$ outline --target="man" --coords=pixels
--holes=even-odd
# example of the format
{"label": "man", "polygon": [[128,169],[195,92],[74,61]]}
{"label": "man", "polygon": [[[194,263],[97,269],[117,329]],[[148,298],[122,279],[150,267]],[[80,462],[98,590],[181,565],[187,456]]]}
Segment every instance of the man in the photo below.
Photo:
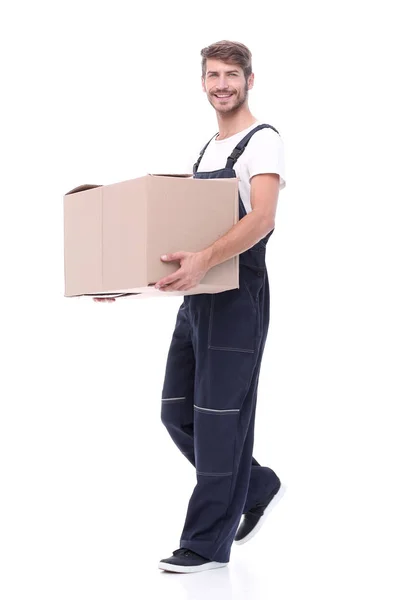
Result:
{"label": "man", "polygon": [[159,562],[159,569],[185,573],[223,567],[228,564],[233,541],[240,544],[249,540],[261,526],[263,513],[283,491],[281,481],[272,469],[260,466],[252,455],[257,392],[260,367],[269,324],[269,285],[265,259],[266,244],[274,229],[279,190],[285,186],[283,144],[276,129],[257,120],[248,108],[248,92],[254,84],[250,51],[241,43],[222,41],[202,49],[202,88],[217,115],[219,134],[203,148],[193,170],[193,178],[239,177],[239,200],[240,220],[231,230],[209,247],[199,252],[177,252],[164,256],[161,260],[180,262],[180,269],[157,282],[156,287],[164,292],[174,290],[186,291],[198,285],[209,269],[239,254],[239,288],[216,294],[187,295],[179,309],[168,356],[162,398],[161,418],[176,445],[196,469],[197,482],[190,499],[179,548],[168,558]]}

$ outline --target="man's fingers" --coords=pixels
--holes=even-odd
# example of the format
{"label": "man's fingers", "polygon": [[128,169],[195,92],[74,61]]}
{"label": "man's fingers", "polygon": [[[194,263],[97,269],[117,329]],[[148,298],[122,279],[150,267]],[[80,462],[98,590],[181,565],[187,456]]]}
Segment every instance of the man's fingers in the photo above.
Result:
{"label": "man's fingers", "polygon": [[170,285],[176,284],[182,277],[182,272],[178,271],[173,274],[162,280],[156,283],[155,287],[165,288]]}
{"label": "man's fingers", "polygon": [[159,290],[164,292],[169,291],[174,291],[176,288],[176,284],[168,284],[170,285],[165,285],[160,287]]}
{"label": "man's fingers", "polygon": [[182,251],[179,252],[171,253],[169,253],[161,256],[161,259],[168,262],[168,261],[172,261],[176,260],[180,261],[186,256],[186,252]]}
{"label": "man's fingers", "polygon": [[171,285],[161,288],[163,292],[168,291],[182,291],[186,289],[189,289],[190,285],[190,283],[186,283],[183,279],[183,281],[179,279]]}

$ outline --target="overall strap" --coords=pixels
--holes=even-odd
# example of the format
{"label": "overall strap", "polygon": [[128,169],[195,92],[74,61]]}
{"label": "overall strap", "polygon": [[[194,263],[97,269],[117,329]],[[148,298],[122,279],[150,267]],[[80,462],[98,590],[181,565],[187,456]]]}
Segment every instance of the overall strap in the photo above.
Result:
{"label": "overall strap", "polygon": [[[231,154],[227,159],[226,168],[232,168],[239,157],[245,149],[250,139],[254,134],[258,130],[266,128],[270,128],[280,135],[278,131],[272,126],[268,124],[262,124],[257,126],[246,135],[236,146]],[[199,165],[207,147],[212,140],[214,138],[218,135],[218,131],[208,142],[203,148],[200,152],[200,154],[196,162],[193,166],[193,174],[196,173]]]}
{"label": "overall strap", "polygon": [[254,134],[259,130],[266,128],[270,128],[280,135],[278,131],[272,126],[268,124],[262,124],[257,126],[246,135],[236,146],[231,154],[227,159],[226,168],[232,169],[235,163],[244,151],[249,141]]}
{"label": "overall strap", "polygon": [[207,147],[212,140],[213,138],[217,136],[219,132],[217,132],[208,142],[203,148],[200,152],[200,154],[196,162],[193,166],[193,174],[197,172],[198,167],[203,156]]}

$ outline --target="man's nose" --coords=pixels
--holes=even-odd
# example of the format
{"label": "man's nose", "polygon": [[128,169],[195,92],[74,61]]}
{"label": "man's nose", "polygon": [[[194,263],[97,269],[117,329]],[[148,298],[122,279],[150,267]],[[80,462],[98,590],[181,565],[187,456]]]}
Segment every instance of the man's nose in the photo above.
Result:
{"label": "man's nose", "polygon": [[226,77],[224,76],[220,77],[219,76],[218,87],[219,89],[223,90],[228,88],[228,82]]}

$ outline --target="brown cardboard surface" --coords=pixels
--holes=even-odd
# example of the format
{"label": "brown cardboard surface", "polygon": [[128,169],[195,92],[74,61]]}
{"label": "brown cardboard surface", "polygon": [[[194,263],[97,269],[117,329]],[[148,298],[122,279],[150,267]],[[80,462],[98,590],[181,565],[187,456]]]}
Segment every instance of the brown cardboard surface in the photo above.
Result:
{"label": "brown cardboard surface", "polygon": [[114,296],[118,294],[167,295],[187,295],[201,293],[215,293],[239,287],[239,256],[234,257],[209,270],[198,286],[188,291],[161,292],[153,287],[156,281],[179,269],[179,262],[165,263],[159,258],[162,254],[180,251],[199,251],[210,245],[229,230],[238,220],[238,179],[195,179],[189,174],[149,174],[142,177],[108,185],[81,185],[64,195],[64,258],[65,296]]}

